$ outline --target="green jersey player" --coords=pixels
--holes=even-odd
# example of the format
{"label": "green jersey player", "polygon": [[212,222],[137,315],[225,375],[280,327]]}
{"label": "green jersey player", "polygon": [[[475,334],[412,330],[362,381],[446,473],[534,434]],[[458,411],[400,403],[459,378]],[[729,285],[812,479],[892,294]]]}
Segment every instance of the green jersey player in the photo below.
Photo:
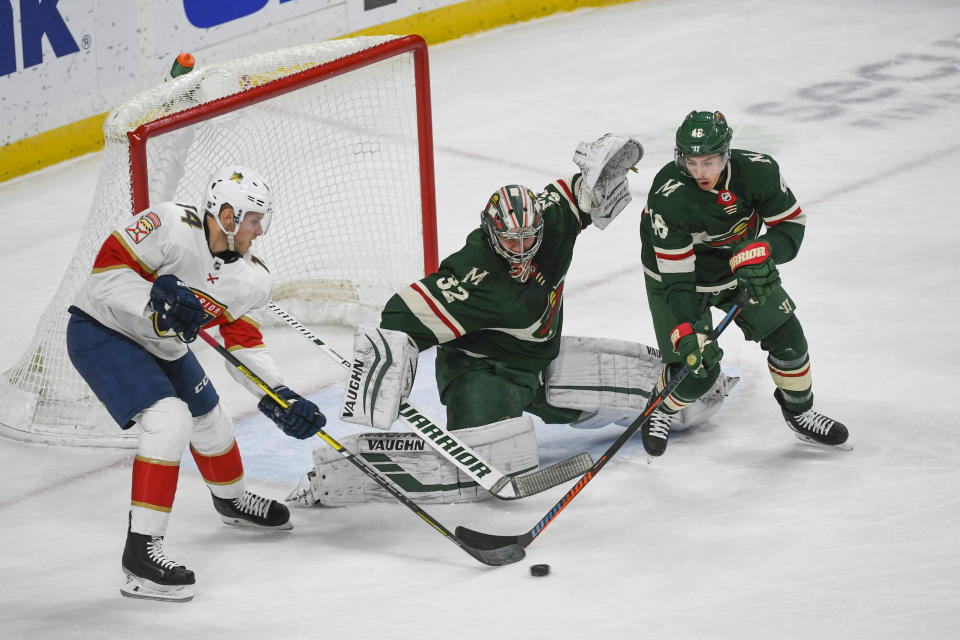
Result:
{"label": "green jersey player", "polygon": [[654,178],[641,224],[642,257],[648,301],[664,366],[656,391],[660,391],[683,366],[690,368],[690,375],[666,398],[641,431],[644,448],[652,457],[664,454],[670,430],[670,417],[706,392],[720,374],[721,348],[704,340],[711,327],[710,306],[729,311],[743,289],[749,294],[749,303],[744,305],[736,321],[746,339],[761,343],[776,388],[774,394],[787,423],[800,439],[822,445],[842,446],[849,434],[844,425],[814,410],[808,346],[792,299],[782,286],[776,265],[790,261],[797,255],[804,233],[806,218],[772,156],[730,147],[732,132],[721,112],[695,111],[688,114],[676,133],[675,161],[664,166]]}
{"label": "green jersey player", "polygon": [[[587,427],[604,426],[641,413],[660,368],[660,360],[640,345],[596,338],[562,338],[564,286],[577,238],[589,225],[603,229],[631,201],[626,174],[642,157],[642,146],[630,137],[608,134],[593,142],[580,144],[573,159],[581,171],[548,184],[538,193],[518,183],[497,188],[479,213],[480,226],[467,235],[464,245],[441,262],[437,271],[399,290],[385,305],[378,327],[357,327],[351,373],[340,414],[342,420],[389,430],[409,389],[421,351],[436,346],[436,384],[446,411],[447,436],[421,439],[416,433],[364,433],[344,438],[343,446],[375,461],[418,502],[451,502],[484,498],[475,482],[437,454],[438,445],[448,452],[461,450],[451,438],[472,448],[502,474],[519,475],[536,469],[540,461],[531,413],[550,423]],[[343,504],[380,499],[384,492],[324,447],[314,453],[315,468],[301,482],[292,498],[303,504]]]}

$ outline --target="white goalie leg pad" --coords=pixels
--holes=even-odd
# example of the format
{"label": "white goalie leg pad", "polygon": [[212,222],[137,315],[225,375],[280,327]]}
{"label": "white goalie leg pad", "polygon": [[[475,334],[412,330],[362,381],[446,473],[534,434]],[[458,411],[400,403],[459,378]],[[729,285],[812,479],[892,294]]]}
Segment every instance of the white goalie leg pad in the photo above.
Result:
{"label": "white goalie leg pad", "polygon": [[389,430],[397,418],[400,404],[409,394],[415,377],[419,351],[414,341],[406,333],[374,327],[358,326],[355,333],[353,362],[340,413],[340,420],[380,429]]}
{"label": "white goalie leg pad", "polygon": [[604,406],[642,411],[648,402],[651,390],[656,383],[662,369],[659,350],[639,343],[609,339],[573,336],[562,336],[559,354],[548,367],[545,383],[547,400],[551,405],[593,412]]}
{"label": "white goalie leg pad", "polygon": [[[415,433],[374,433],[353,434],[340,441],[344,448],[358,456],[384,476],[394,482],[416,503],[452,503],[477,501],[489,498],[490,494],[447,461]],[[371,502],[395,502],[394,498],[383,488],[360,471],[346,458],[325,445],[314,450],[314,469],[307,473],[286,500],[308,506],[314,505],[335,506]],[[532,421],[527,415],[473,428],[457,430],[455,434],[498,470],[506,474],[517,475],[538,469],[539,463],[536,438]]]}
{"label": "white goalie leg pad", "polygon": [[670,431],[681,431],[692,426],[705,424],[721,409],[723,400],[727,397],[732,389],[739,381],[739,377],[731,377],[721,373],[714,385],[702,396],[696,401],[688,405],[675,416]]}
{"label": "white goalie leg pad", "polygon": [[[634,342],[589,337],[565,336],[561,339],[560,353],[548,368],[545,381],[547,401],[553,406],[578,409],[586,413],[581,419],[570,425],[579,428],[598,428],[613,424],[627,426],[640,416],[646,407],[663,367],[658,349]],[[722,374],[706,394],[677,414],[672,429],[681,430],[690,426],[706,422],[719,408],[721,403],[738,380]]]}

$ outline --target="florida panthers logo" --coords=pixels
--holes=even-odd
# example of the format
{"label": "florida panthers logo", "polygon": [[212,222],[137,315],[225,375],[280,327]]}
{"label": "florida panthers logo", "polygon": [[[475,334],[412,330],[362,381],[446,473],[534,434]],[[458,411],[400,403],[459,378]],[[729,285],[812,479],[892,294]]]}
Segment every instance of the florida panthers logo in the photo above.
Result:
{"label": "florida panthers logo", "polygon": [[152,212],[148,212],[136,220],[132,225],[125,228],[126,232],[133,242],[138,244],[146,238],[152,231],[161,226],[161,221],[158,215]]}

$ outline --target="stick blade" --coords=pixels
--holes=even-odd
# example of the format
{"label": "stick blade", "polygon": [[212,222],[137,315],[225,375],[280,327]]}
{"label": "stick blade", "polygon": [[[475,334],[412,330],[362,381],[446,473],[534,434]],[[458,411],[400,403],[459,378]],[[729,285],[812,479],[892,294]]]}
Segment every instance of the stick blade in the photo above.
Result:
{"label": "stick blade", "polygon": [[475,531],[459,525],[455,531],[455,535],[465,550],[482,563],[492,566],[501,566],[514,563],[523,559],[526,554],[517,536],[498,536]]}
{"label": "stick blade", "polygon": [[539,470],[533,473],[513,479],[516,495],[515,499],[531,496],[580,477],[594,465],[591,455],[586,451],[572,457]]}

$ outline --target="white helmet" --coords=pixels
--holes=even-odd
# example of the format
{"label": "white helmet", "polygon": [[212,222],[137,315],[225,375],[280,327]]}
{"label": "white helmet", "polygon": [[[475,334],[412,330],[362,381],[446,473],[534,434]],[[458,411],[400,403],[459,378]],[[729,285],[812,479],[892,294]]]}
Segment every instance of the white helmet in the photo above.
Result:
{"label": "white helmet", "polygon": [[[216,171],[210,180],[206,196],[205,212],[213,216],[221,230],[226,234],[229,250],[234,251],[234,239],[236,232],[248,212],[263,213],[262,225],[263,234],[267,233],[273,212],[273,196],[263,179],[253,170],[238,165],[224,166]],[[218,214],[224,205],[228,205],[233,209],[234,231],[226,231]]]}

